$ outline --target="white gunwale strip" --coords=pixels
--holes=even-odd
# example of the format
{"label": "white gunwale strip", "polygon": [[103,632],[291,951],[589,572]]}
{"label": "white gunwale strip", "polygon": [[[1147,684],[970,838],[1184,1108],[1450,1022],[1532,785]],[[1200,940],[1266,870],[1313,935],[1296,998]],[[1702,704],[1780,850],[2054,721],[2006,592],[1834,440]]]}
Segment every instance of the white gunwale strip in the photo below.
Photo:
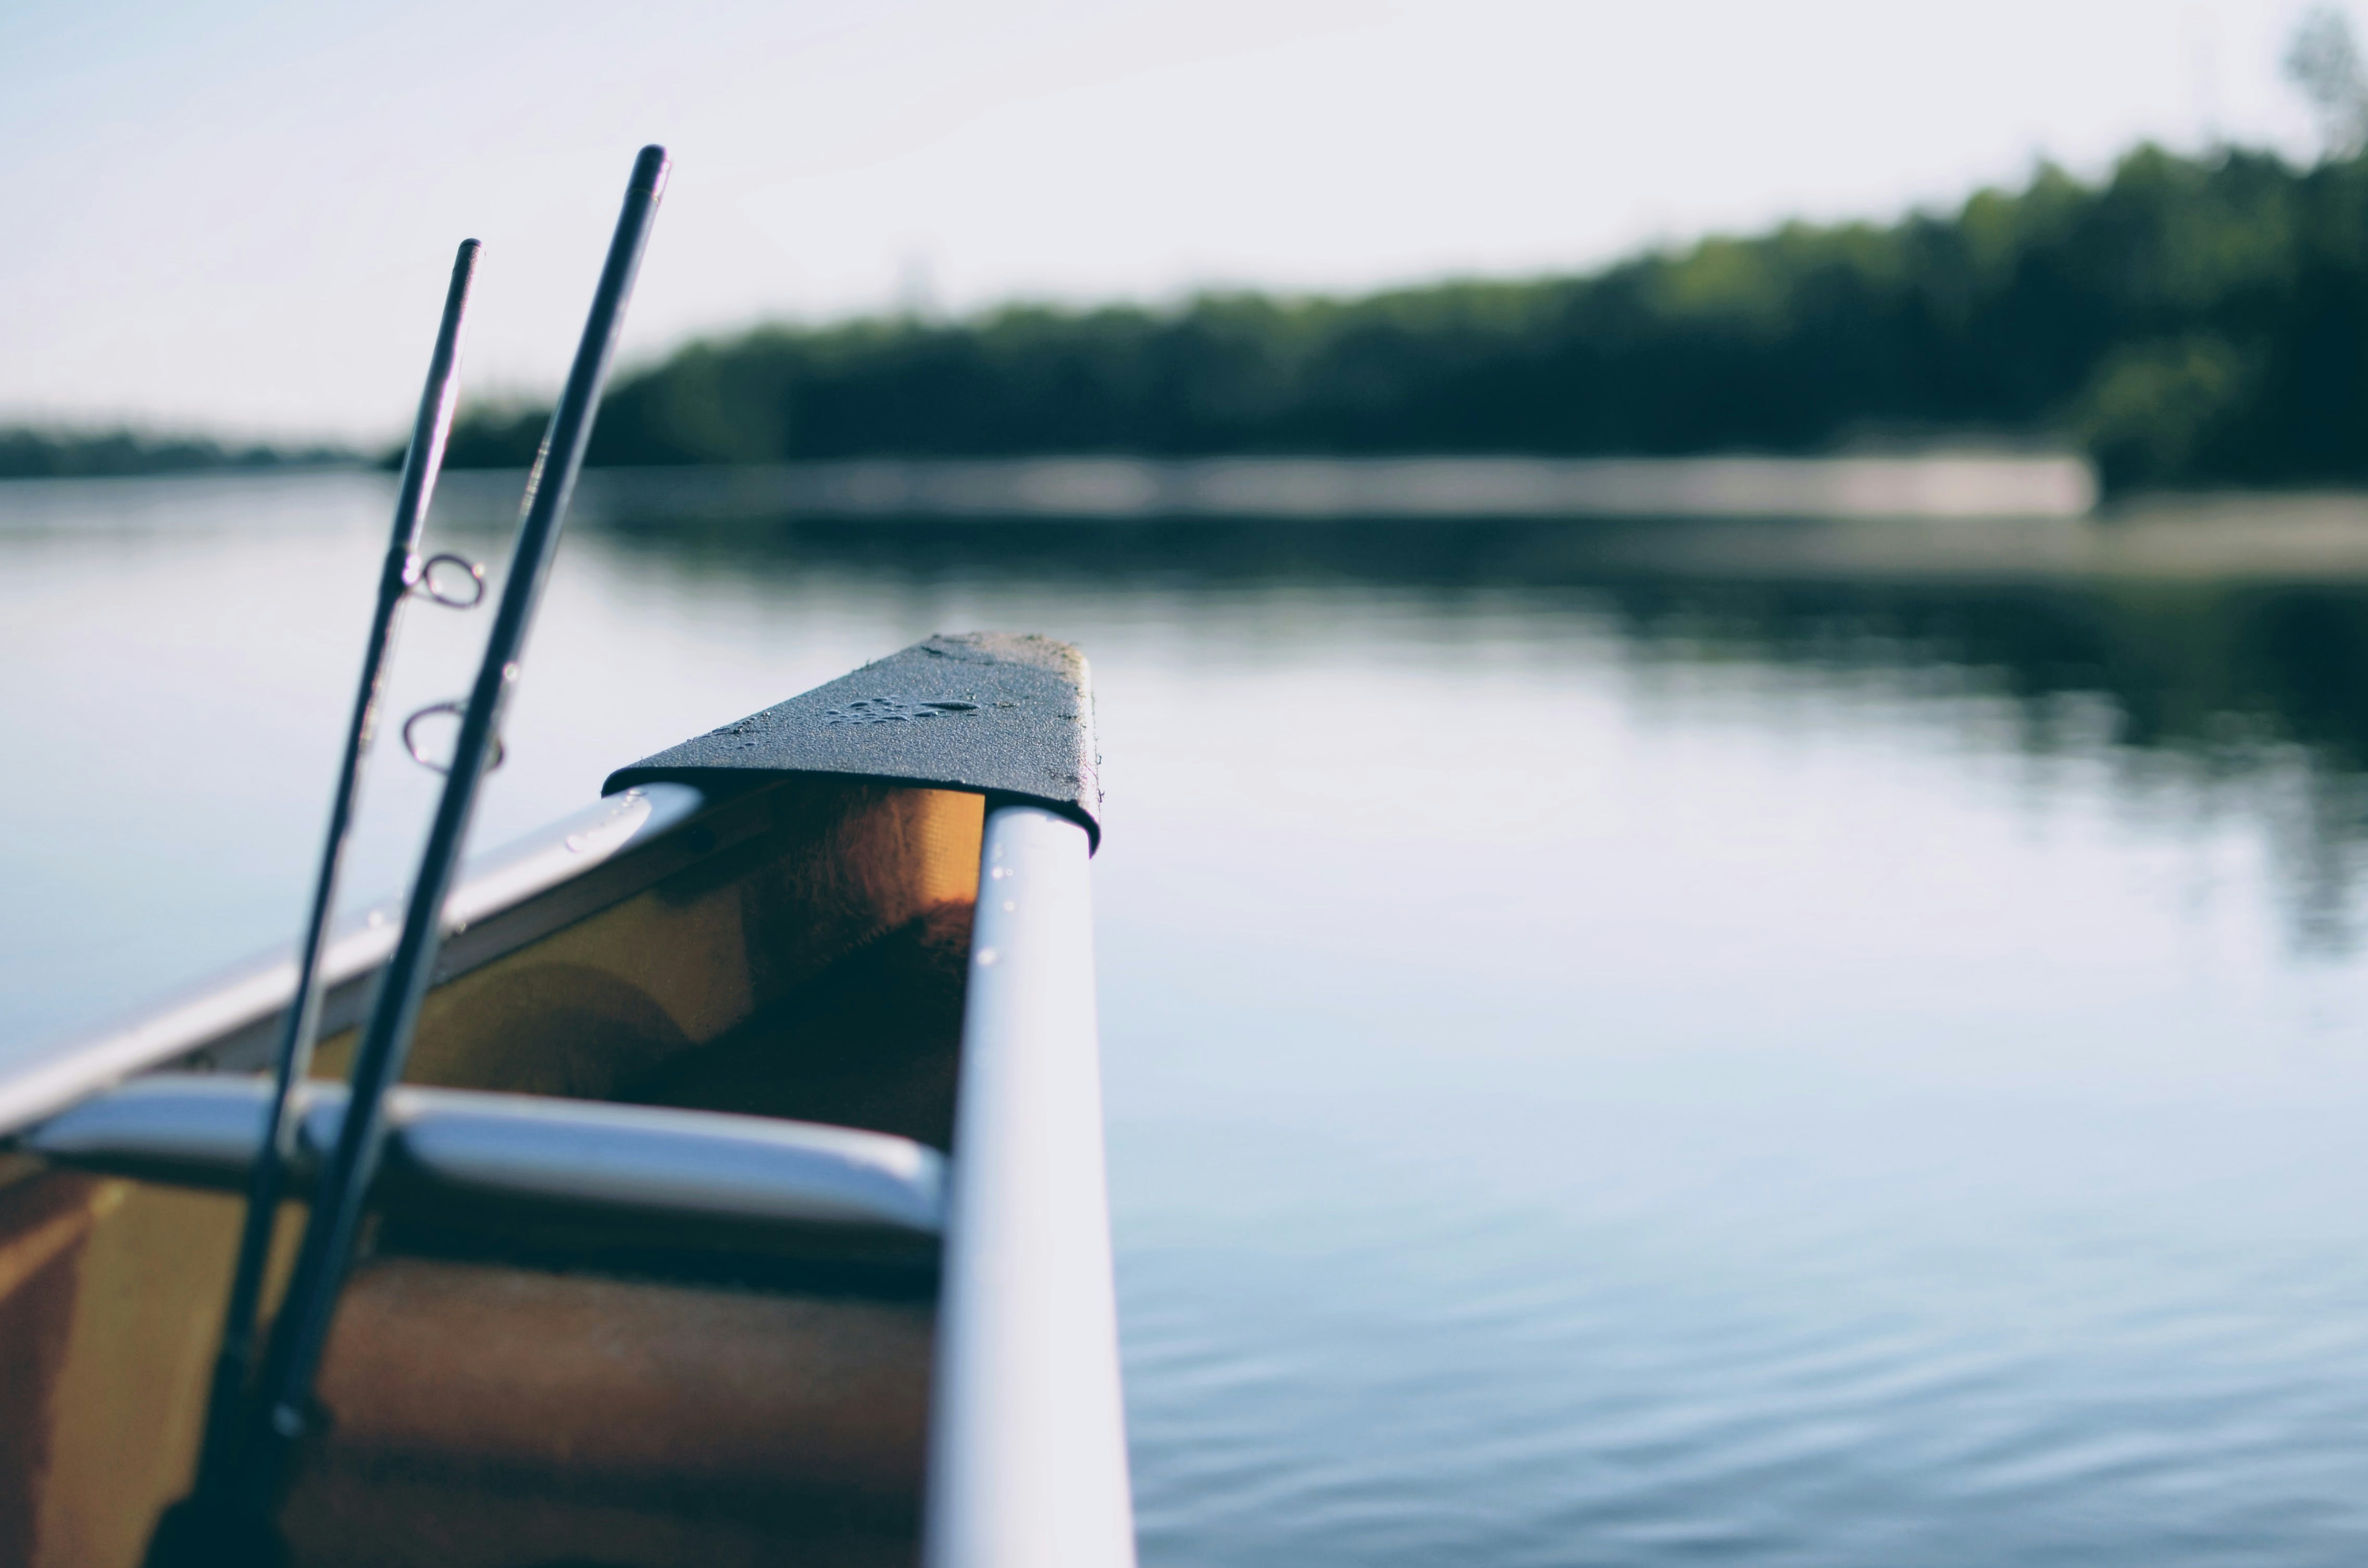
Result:
{"label": "white gunwale strip", "polygon": [[966,1004],[938,1330],[923,1560],[926,1568],[1132,1568],[1135,1550],[1121,1398],[1104,1156],[1087,831],[1076,822],[1040,808],[995,809],[986,821]]}

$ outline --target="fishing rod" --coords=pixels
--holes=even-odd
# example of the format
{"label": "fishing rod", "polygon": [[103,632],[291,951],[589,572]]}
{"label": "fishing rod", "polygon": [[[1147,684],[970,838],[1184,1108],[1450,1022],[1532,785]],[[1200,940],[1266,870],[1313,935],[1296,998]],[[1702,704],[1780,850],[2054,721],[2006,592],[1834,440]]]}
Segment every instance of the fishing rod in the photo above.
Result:
{"label": "fishing rod", "polygon": [[273,1325],[262,1374],[250,1401],[205,1533],[187,1562],[250,1564],[284,1559],[285,1550],[269,1520],[296,1449],[310,1426],[312,1387],[385,1142],[385,1094],[402,1073],[444,933],[443,915],[483,777],[495,755],[500,719],[518,678],[527,634],[557,545],[640,261],[666,181],[669,163],[663,148],[649,145],[639,153],[579,346],[528,484],[521,523],[495,619],[468,702],[393,955],[381,975],[354,1066],[347,1107],[335,1148],[316,1187],[290,1283]]}
{"label": "fishing rod", "polygon": [[276,1220],[294,1151],[296,1122],[290,1111],[293,1090],[308,1074],[317,1036],[322,998],[321,973],[337,889],[389,654],[403,603],[416,595],[452,608],[471,608],[484,597],[483,569],[455,554],[421,559],[418,548],[456,406],[461,328],[482,245],[471,238],[459,245],[402,472],[390,541],[381,572],[359,680],[347,726],[327,827],[301,944],[296,981],[274,1057],[274,1089],[248,1185],[244,1220],[209,1397],[193,1497],[175,1507],[193,1507],[222,1472],[252,1370],[256,1321]]}

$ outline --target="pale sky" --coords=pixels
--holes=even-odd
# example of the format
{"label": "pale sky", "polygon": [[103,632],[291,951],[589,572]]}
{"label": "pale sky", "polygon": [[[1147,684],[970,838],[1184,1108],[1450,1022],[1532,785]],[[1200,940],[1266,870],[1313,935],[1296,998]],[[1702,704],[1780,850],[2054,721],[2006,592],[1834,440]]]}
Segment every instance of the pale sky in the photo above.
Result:
{"label": "pale sky", "polygon": [[632,317],[629,359],[769,316],[817,320],[923,301],[954,312],[1008,298],[1167,301],[1210,285],[1343,291],[1460,274],[1521,275],[1583,268],[1640,248],[1798,216],[1881,218],[2025,176],[2043,155],[2092,176],[2141,137],[2192,149],[2216,136],[2307,153],[2311,126],[2277,64],[2302,0],[814,0],[764,6],[729,0],[627,7],[595,0],[415,0],[401,6],[286,0],[17,0],[0,10],[0,175],[15,215],[0,237],[0,416],[87,423],[118,419],[242,435],[394,440],[416,394],[452,246],[470,234],[488,244],[468,343],[468,386],[529,396],[555,384],[567,358],[634,148],[664,141],[677,166]]}

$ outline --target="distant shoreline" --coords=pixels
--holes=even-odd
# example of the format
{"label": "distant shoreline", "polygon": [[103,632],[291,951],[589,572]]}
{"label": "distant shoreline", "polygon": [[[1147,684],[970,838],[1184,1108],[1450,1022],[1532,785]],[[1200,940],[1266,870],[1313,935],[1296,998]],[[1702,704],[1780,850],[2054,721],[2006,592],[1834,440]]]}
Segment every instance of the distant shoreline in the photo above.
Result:
{"label": "distant shoreline", "polygon": [[[1925,454],[1802,458],[1738,455],[1680,459],[1550,459],[1518,457],[1239,457],[1175,460],[1095,457],[854,461],[734,466],[621,467],[586,471],[578,504],[603,516],[658,514],[713,519],[767,517],[1008,518],[1548,518],[1559,517],[1773,517],[2066,518],[2087,516],[2099,493],[2093,468],[2078,455],[1943,451]],[[522,471],[462,471],[441,481],[446,503],[465,513],[517,494]]]}
{"label": "distant shoreline", "polygon": [[184,476],[210,472],[259,472],[362,466],[369,460],[354,449],[339,446],[287,447],[265,443],[231,444],[210,437],[157,433],[124,428],[95,431],[0,426],[0,482]]}
{"label": "distant shoreline", "polygon": [[[1501,483],[1494,500],[1443,497],[1439,481],[1465,464],[1244,460],[1168,465],[1040,460],[999,464],[834,464],[777,469],[586,470],[577,497],[583,525],[627,529],[661,549],[671,533],[712,542],[743,529],[812,528],[818,549],[937,550],[1033,559],[1072,551],[1082,560],[1297,560],[1328,570],[1362,556],[1518,561],[1520,576],[1541,582],[1640,575],[1746,582],[2345,584],[2368,585],[2368,491],[2159,492],[2112,501],[2089,515],[1943,511],[1547,511],[1497,464],[1480,465]],[[122,528],[153,533],[239,524],[381,528],[394,475],[353,466],[119,478],[0,482],[0,529]],[[1783,463],[1795,485],[1832,481],[1834,465],[1876,460],[1734,460],[1548,466],[1544,476],[1644,483],[1731,483],[1756,465]],[[523,472],[467,471],[447,475],[436,499],[436,528],[466,535],[496,534],[515,525]],[[1220,508],[1212,503],[1257,489],[1245,475],[1297,499],[1295,507]],[[1924,482],[1966,458],[1879,460]],[[1131,511],[1109,507],[1147,480],[1175,482],[1198,509],[1171,506],[1177,492],[1134,491]],[[800,489],[838,498],[832,505],[791,505]],[[1395,482],[1397,491],[1370,506],[1375,489]],[[912,501],[935,485],[933,507]]]}

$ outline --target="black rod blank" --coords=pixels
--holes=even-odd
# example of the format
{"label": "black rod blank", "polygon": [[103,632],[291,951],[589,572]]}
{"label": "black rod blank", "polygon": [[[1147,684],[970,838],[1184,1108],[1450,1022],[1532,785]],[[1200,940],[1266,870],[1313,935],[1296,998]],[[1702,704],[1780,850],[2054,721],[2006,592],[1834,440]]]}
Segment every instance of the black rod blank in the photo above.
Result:
{"label": "black rod blank", "polygon": [[381,566],[359,685],[348,721],[325,836],[301,942],[295,986],[282,1021],[263,1140],[250,1175],[241,1233],[202,1430],[197,1480],[191,1499],[175,1506],[159,1530],[156,1547],[201,1524],[194,1518],[176,1525],[171,1515],[200,1511],[225,1479],[253,1368],[256,1322],[271,1243],[298,1129],[289,1110],[293,1090],[308,1074],[317,1037],[322,996],[321,974],[342,866],[402,603],[425,582],[418,549],[457,404],[461,328],[483,245],[473,237],[460,244],[402,472],[388,549]]}
{"label": "black rod blank", "polygon": [[650,146],[638,156],[579,347],[528,484],[523,517],[495,620],[472,689],[393,956],[382,974],[354,1067],[348,1112],[314,1199],[285,1301],[275,1322],[265,1368],[235,1458],[234,1503],[252,1519],[267,1518],[307,1422],[312,1384],[348,1267],[367,1194],[384,1148],[386,1089],[401,1075],[443,936],[443,910],[532,620],[577,479],[636,273],[664,187],[669,164],[663,148]]}
{"label": "black rod blank", "polygon": [[457,403],[460,334],[482,245],[472,238],[461,243],[453,266],[444,312],[403,472],[392,541],[382,567],[363,672],[351,715],[325,842],[303,937],[298,979],[275,1058],[274,1094],[250,1189],[208,1420],[208,1435],[238,1406],[250,1371],[256,1322],[271,1236],[292,1150],[294,1128],[287,1113],[291,1089],[307,1076],[317,1035],[322,997],[320,975],[344,856],[398,613],[417,579],[419,542]]}

